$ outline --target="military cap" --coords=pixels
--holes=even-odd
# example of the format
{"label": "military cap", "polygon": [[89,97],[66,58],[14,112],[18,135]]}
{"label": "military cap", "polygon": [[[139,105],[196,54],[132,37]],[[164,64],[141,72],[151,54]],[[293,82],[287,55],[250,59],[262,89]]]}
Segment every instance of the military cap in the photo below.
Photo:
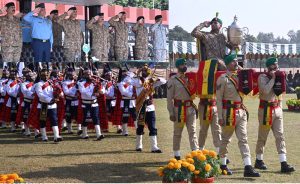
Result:
{"label": "military cap", "polygon": [[186,60],[182,58],[180,58],[176,60],[175,65],[177,69],[180,65],[182,65],[186,63]]}
{"label": "military cap", "polygon": [[218,18],[217,19],[216,17],[212,19],[211,22],[211,23],[215,21],[219,22],[222,26],[222,20]]}
{"label": "military cap", "polygon": [[236,54],[231,54],[227,56],[226,56],[224,60],[226,65],[230,64],[232,61],[237,59],[237,58]]}
{"label": "military cap", "polygon": [[155,15],[155,20],[161,19],[162,17],[162,15],[157,15],[156,17]]}
{"label": "military cap", "polygon": [[11,6],[15,6],[16,5],[12,2],[8,3],[5,5],[7,8],[13,7]]}
{"label": "military cap", "polygon": [[123,15],[127,13],[124,11],[123,11],[119,13]]}
{"label": "military cap", "polygon": [[277,63],[278,61],[278,59],[274,57],[271,57],[267,59],[266,63],[266,67],[268,67],[272,65]]}
{"label": "military cap", "polygon": [[50,13],[50,15],[53,14],[58,14],[58,10],[52,10]]}
{"label": "military cap", "polygon": [[100,16],[104,16],[104,13],[99,13],[96,15]]}
{"label": "military cap", "polygon": [[68,11],[73,10],[77,10],[77,8],[76,7],[72,7],[68,9]]}
{"label": "military cap", "polygon": [[45,4],[43,3],[41,3],[35,6],[37,7],[34,8],[45,8]]}
{"label": "military cap", "polygon": [[138,22],[140,19],[145,19],[144,16],[139,16],[137,19]]}

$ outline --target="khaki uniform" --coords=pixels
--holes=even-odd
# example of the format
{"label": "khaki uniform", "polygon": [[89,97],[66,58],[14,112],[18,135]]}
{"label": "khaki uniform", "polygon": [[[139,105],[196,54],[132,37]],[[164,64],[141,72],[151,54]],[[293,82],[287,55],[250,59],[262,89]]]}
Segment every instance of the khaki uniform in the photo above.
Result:
{"label": "khaki uniform", "polygon": [[[245,110],[241,108],[236,108],[235,118],[236,122],[236,126],[228,126],[222,125],[222,131],[221,136],[222,138],[220,147],[220,151],[219,153],[221,157],[225,157],[228,152],[228,145],[234,132],[236,134],[238,141],[238,145],[243,159],[250,158],[250,150],[248,145],[247,136],[247,114]],[[217,81],[217,91],[216,91],[218,115],[219,119],[223,119],[224,124],[226,124],[226,114],[229,109],[224,103],[223,105],[223,100],[228,100],[233,101],[237,103],[242,102],[238,92],[234,84],[229,80],[228,76],[232,76],[231,72],[227,72],[227,73],[220,76]],[[237,75],[232,77],[237,81],[238,81]],[[223,108],[225,105],[226,109]]]}
{"label": "khaki uniform", "polygon": [[224,70],[226,69],[223,59],[225,57],[226,53],[226,47],[227,43],[225,35],[221,33],[215,34],[217,33],[206,32],[200,31],[205,27],[203,23],[202,22],[199,26],[195,27],[191,34],[194,37],[200,39],[200,41],[204,44],[206,52],[205,54],[208,60],[209,59],[214,58],[218,58],[220,64],[218,66],[218,70]]}
{"label": "khaki uniform", "polygon": [[[271,127],[268,127],[268,125],[263,125],[264,109],[259,107],[258,112],[259,127],[258,130],[258,138],[256,148],[256,154],[263,154],[265,146],[270,129],[272,130],[276,141],[276,145],[278,154],[286,154],[286,147],[283,132],[283,120],[282,103],[280,100],[278,106],[276,107],[272,110],[272,123]],[[258,79],[259,95],[259,99],[262,100],[269,102],[273,102],[277,100],[279,100],[278,99],[273,90],[274,82],[276,81],[273,79],[269,79],[267,75],[265,74],[261,74]]]}
{"label": "khaki uniform", "polygon": [[[167,85],[167,106],[169,113],[170,116],[174,116],[176,117],[176,121],[174,122],[173,141],[173,151],[175,152],[180,150],[181,137],[182,135],[183,128],[178,121],[178,112],[179,108],[174,106],[174,101],[177,100],[191,100],[191,96],[187,93],[184,87],[175,77],[181,77],[179,73],[176,75],[171,77],[168,82]],[[192,150],[196,150],[199,148],[198,145],[197,137],[196,132],[196,110],[193,106],[189,106],[186,110],[186,125],[189,136],[190,147]],[[188,82],[188,78],[186,77],[182,78],[185,82],[186,83]]]}
{"label": "khaki uniform", "polygon": [[62,46],[62,37],[63,27],[61,25],[56,22],[52,21],[53,38],[53,46],[56,47]]}
{"label": "khaki uniform", "polygon": [[[217,150],[219,149],[221,141],[221,127],[218,122],[218,119],[217,106],[214,104],[211,103],[215,103],[211,101],[216,99],[200,99],[200,101],[198,107],[198,108],[200,123],[199,139],[198,141],[200,149],[203,149],[205,145],[205,143],[207,136],[209,126],[211,126],[211,131],[213,139],[213,143]],[[205,112],[205,106],[208,106],[206,107],[207,111],[210,107],[212,111],[211,114],[211,120],[204,120]]]}
{"label": "khaki uniform", "polygon": [[126,23],[121,21],[122,20],[116,21],[114,20],[119,17],[118,16],[118,15],[116,16],[111,18],[109,21],[110,26],[114,27],[115,31],[115,44],[114,51],[115,57],[117,61],[121,61],[128,60],[128,28]]}
{"label": "khaki uniform", "polygon": [[136,24],[132,29],[132,30],[135,34],[135,39],[134,56],[135,60],[147,60],[148,58],[148,32],[147,28],[142,25],[138,24]]}
{"label": "khaki uniform", "polygon": [[86,25],[88,29],[92,31],[92,38],[93,42],[92,47],[92,55],[94,56],[101,61],[108,61],[108,55],[110,46],[110,42],[109,31],[104,25],[100,25],[96,23],[94,24],[93,25],[93,20],[92,18]]}
{"label": "khaki uniform", "polygon": [[1,16],[0,19],[0,36],[2,40],[1,41],[1,52],[3,60],[3,62],[19,62],[20,60],[22,49],[22,31],[21,26],[20,19],[16,17],[13,17],[13,19],[9,19],[7,15],[5,16]]}
{"label": "khaki uniform", "polygon": [[64,30],[64,55],[65,57],[67,62],[81,61],[81,47],[83,43],[83,33],[82,33],[80,24],[79,20],[75,20],[65,19],[66,16],[68,16],[64,14],[60,16],[59,15],[58,22],[63,28]]}

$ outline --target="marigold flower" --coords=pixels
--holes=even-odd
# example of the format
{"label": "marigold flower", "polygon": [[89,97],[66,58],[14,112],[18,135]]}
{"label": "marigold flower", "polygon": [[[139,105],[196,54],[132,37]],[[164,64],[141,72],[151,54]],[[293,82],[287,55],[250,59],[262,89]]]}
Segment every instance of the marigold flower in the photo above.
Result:
{"label": "marigold flower", "polygon": [[226,175],[227,175],[227,171],[225,170],[223,170],[223,174]]}
{"label": "marigold flower", "polygon": [[192,155],[191,154],[187,154],[186,156],[186,160],[188,158],[192,158]]}
{"label": "marigold flower", "polygon": [[195,170],[194,173],[196,175],[197,175],[201,172],[199,170]]}
{"label": "marigold flower", "polygon": [[211,169],[211,165],[210,164],[206,164],[205,167],[205,171],[209,172]]}
{"label": "marigold flower", "polygon": [[209,153],[209,150],[205,149],[204,150],[203,148],[202,153],[206,155]]}
{"label": "marigold flower", "polygon": [[184,167],[188,167],[189,165],[189,163],[185,161],[186,162],[182,162],[182,166]]}
{"label": "marigold flower", "polygon": [[15,180],[19,178],[18,174],[14,173],[12,174],[8,174],[7,177],[8,180],[11,179]]}
{"label": "marigold flower", "polygon": [[168,168],[170,169],[173,169],[175,165],[173,164],[175,163],[171,162],[168,164]]}
{"label": "marigold flower", "polygon": [[195,161],[191,158],[188,158],[187,161],[188,163],[193,164],[194,162]]}
{"label": "marigold flower", "polygon": [[192,173],[195,169],[195,166],[192,164],[191,163],[188,167],[188,168]]}
{"label": "marigold flower", "polygon": [[197,151],[192,151],[191,154],[192,158],[193,157],[197,156]]}
{"label": "marigold flower", "polygon": [[173,158],[169,160],[169,162],[173,162],[174,164],[178,161],[174,158]]}
{"label": "marigold flower", "polygon": [[176,169],[180,169],[181,168],[181,164],[179,163],[175,163],[174,168]]}
{"label": "marigold flower", "polygon": [[214,151],[209,151],[209,156],[212,156],[210,157],[216,158],[217,157],[217,153]]}
{"label": "marigold flower", "polygon": [[204,155],[200,155],[199,158],[200,161],[205,161],[206,160],[206,156]]}

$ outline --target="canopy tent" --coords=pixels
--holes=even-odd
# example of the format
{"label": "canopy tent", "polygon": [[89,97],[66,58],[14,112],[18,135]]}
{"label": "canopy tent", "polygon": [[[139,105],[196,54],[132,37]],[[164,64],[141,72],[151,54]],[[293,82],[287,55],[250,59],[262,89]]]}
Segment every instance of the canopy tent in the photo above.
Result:
{"label": "canopy tent", "polygon": [[75,5],[90,6],[101,5],[111,3],[115,1],[116,0],[34,0],[35,2],[42,3],[49,3],[58,4]]}

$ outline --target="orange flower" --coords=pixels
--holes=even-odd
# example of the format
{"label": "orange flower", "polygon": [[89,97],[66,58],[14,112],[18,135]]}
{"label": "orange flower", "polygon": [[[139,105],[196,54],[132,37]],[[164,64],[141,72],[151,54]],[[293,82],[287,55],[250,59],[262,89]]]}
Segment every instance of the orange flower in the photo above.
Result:
{"label": "orange flower", "polygon": [[188,167],[189,165],[189,163],[187,162],[182,162],[182,166],[184,167]]}
{"label": "orange flower", "polygon": [[194,173],[196,175],[197,175],[201,172],[199,170],[195,170]]}
{"label": "orange flower", "polygon": [[179,163],[175,163],[174,168],[176,169],[180,169],[181,168],[181,164]]}
{"label": "orange flower", "polygon": [[14,173],[12,174],[8,174],[7,177],[8,180],[11,179],[15,180],[19,178],[18,174]]}
{"label": "orange flower", "polygon": [[187,162],[191,164],[195,163],[193,162],[195,161],[191,158],[187,158]]}
{"label": "orange flower", "polygon": [[169,162],[173,162],[174,164],[178,161],[174,158],[173,158],[169,160]]}
{"label": "orange flower", "polygon": [[206,160],[206,156],[204,155],[200,155],[198,159],[201,161],[205,161]]}
{"label": "orange flower", "polygon": [[186,160],[188,158],[192,158],[192,155],[191,154],[187,154],[186,156]]}
{"label": "orange flower", "polygon": [[200,150],[195,151],[199,154],[202,154],[202,151]]}
{"label": "orange flower", "polygon": [[211,165],[210,164],[206,164],[205,167],[205,171],[209,172],[211,169]]}
{"label": "orange flower", "polygon": [[192,164],[191,163],[188,167],[188,168],[192,173],[195,169],[195,166]]}
{"label": "orange flower", "polygon": [[164,174],[163,172],[159,171],[158,174],[161,178]]}
{"label": "orange flower", "polygon": [[8,176],[7,178],[7,175],[0,175],[0,180],[7,180]]}
{"label": "orange flower", "polygon": [[223,170],[223,174],[226,175],[227,175],[227,171],[225,170]]}
{"label": "orange flower", "polygon": [[193,157],[197,156],[197,151],[192,151],[191,154],[192,158]]}
{"label": "orange flower", "polygon": [[169,169],[173,169],[175,165],[174,164],[173,162],[169,162],[168,167]]}
{"label": "orange flower", "polygon": [[182,164],[183,161],[181,160],[176,161],[181,164]]}
{"label": "orange flower", "polygon": [[14,183],[14,179],[9,179],[5,181],[7,182],[5,183]]}
{"label": "orange flower", "polygon": [[163,171],[164,169],[164,167],[159,167],[158,171]]}
{"label": "orange flower", "polygon": [[209,150],[205,149],[204,150],[203,148],[202,153],[206,155],[209,153]]}
{"label": "orange flower", "polygon": [[214,151],[209,151],[209,156],[212,156],[210,157],[216,158],[217,157],[217,153]]}

